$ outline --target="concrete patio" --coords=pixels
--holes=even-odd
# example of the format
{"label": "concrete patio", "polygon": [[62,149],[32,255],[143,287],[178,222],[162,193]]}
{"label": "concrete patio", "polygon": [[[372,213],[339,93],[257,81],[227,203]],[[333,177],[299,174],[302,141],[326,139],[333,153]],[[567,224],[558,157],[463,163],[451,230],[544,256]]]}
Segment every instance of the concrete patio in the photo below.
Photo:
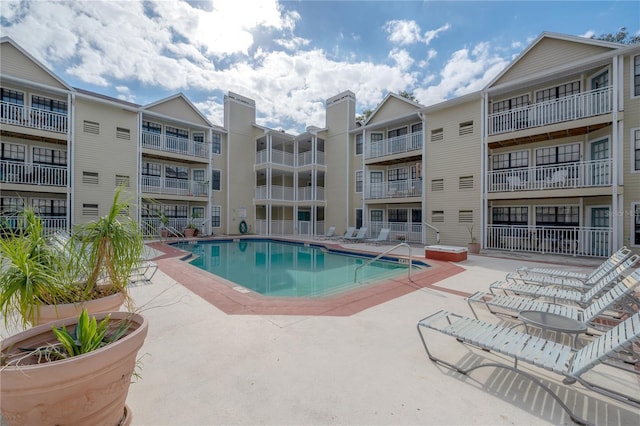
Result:
{"label": "concrete patio", "polygon": [[[227,315],[162,272],[172,267],[166,262],[179,262],[172,259],[164,262],[152,282],[132,287],[132,294],[139,308],[150,321],[149,335],[140,353],[142,379],[132,385],[127,402],[133,412],[133,425],[294,424],[506,424],[572,424],[569,416],[539,388],[520,376],[503,369],[486,368],[475,371],[469,378],[429,362],[416,331],[417,320],[440,309],[471,315],[468,306],[461,295],[425,287],[349,316],[267,315]],[[591,268],[602,260],[526,256],[515,259],[502,258],[500,252],[489,255],[472,256],[460,264],[465,270],[437,283],[438,287],[469,293],[487,288],[488,284],[518,267],[556,260],[573,269]],[[544,378],[576,413],[597,424],[628,425],[640,423],[640,411],[589,391],[578,385],[564,386],[555,375],[521,365]],[[472,351],[451,338],[434,336],[438,353],[463,366],[494,355]],[[640,393],[640,382],[637,376],[623,383],[631,392]],[[385,247],[359,244],[352,247],[381,252]],[[414,256],[424,256],[423,248],[413,248]],[[499,323],[499,318],[486,314],[483,319]]]}

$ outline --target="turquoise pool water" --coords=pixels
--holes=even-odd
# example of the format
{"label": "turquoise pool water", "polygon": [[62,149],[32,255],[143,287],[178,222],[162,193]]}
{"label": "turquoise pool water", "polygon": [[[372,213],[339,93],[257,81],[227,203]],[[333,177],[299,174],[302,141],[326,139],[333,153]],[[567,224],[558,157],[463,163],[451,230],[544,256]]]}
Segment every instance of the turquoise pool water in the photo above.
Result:
{"label": "turquoise pool water", "polygon": [[397,276],[408,273],[408,265],[396,261],[378,260],[360,269],[357,276],[358,282],[354,284],[354,272],[357,267],[367,262],[370,258],[352,255],[345,252],[330,252],[322,248],[300,244],[279,242],[270,240],[247,240],[229,241],[205,241],[193,243],[182,243],[174,245],[183,250],[192,252],[196,257],[191,264],[263,295],[283,297],[321,297]]}

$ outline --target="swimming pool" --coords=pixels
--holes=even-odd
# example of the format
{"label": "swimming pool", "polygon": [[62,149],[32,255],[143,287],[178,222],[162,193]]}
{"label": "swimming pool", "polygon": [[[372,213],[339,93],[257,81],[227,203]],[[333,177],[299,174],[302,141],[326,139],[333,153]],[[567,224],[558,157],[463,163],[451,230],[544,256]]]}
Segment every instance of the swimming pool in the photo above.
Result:
{"label": "swimming pool", "polygon": [[408,274],[408,265],[395,260],[376,260],[358,271],[357,282],[354,282],[355,269],[369,261],[372,257],[351,254],[347,252],[328,250],[320,246],[269,240],[242,239],[238,240],[199,241],[194,243],[178,243],[173,246],[193,253],[194,259],[190,262],[195,266],[265,296],[288,297],[321,297],[391,278]]}

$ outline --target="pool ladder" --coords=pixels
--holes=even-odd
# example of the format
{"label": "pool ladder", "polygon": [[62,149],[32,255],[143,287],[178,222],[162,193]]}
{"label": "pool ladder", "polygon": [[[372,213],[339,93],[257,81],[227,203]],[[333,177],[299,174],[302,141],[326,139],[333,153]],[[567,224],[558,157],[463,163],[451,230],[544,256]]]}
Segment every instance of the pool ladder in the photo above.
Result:
{"label": "pool ladder", "polygon": [[384,256],[389,253],[400,247],[407,247],[409,254],[409,261],[408,278],[410,282],[411,280],[412,259],[411,254],[411,248],[408,243],[403,242],[398,244],[364,263],[356,268],[354,272],[354,283],[357,282],[357,274],[360,269],[368,265]]}

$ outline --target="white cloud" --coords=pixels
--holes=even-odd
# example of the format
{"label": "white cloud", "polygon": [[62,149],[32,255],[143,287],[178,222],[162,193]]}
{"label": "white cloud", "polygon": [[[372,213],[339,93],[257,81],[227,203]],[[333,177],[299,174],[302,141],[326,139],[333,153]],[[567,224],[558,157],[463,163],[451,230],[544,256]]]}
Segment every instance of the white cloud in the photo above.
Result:
{"label": "white cloud", "polygon": [[450,28],[450,24],[446,23],[446,24],[439,28],[435,30],[426,31],[422,40],[426,45],[429,45],[432,40],[437,37],[440,33],[445,31],[449,29]]}
{"label": "white cloud", "polygon": [[286,49],[293,50],[300,48],[300,47],[309,45],[310,40],[304,38],[298,37],[293,37],[288,39],[275,39],[274,42],[279,45],[285,47]]}
{"label": "white cloud", "polygon": [[429,64],[430,61],[437,56],[437,51],[434,49],[429,49],[427,53],[426,58],[422,60],[417,65],[421,68],[426,68]]}
{"label": "white cloud", "polygon": [[407,50],[403,49],[394,48],[389,52],[388,56],[395,61],[398,68],[405,71],[409,69],[413,65],[414,61],[410,54]]}
{"label": "white cloud", "polygon": [[125,86],[116,86],[115,88],[118,94],[116,98],[130,102],[135,102],[135,97],[132,93],[129,87]]}
{"label": "white cloud", "polygon": [[414,20],[406,21],[408,20],[392,20],[385,23],[384,28],[389,34],[388,39],[390,41],[397,44],[404,45],[415,43],[421,40],[420,27]]}

